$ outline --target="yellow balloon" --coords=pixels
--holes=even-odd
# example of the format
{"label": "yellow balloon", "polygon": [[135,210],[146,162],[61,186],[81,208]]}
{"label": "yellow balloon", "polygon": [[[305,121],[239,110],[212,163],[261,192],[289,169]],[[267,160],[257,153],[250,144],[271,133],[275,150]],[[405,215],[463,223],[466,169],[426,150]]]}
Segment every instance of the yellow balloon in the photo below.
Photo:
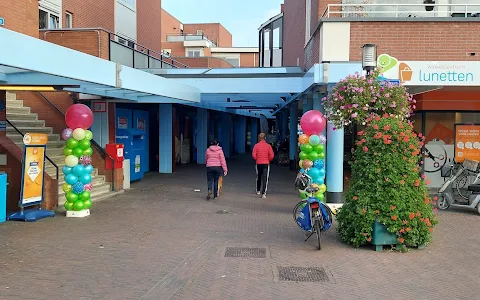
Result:
{"label": "yellow balloon", "polygon": [[72,167],[72,168],[77,165],[78,165],[79,161],[78,157],[77,157],[73,155],[70,155],[65,158],[65,163],[68,167]]}
{"label": "yellow balloon", "polygon": [[73,131],[72,135],[75,139],[75,140],[79,141],[84,139],[86,135],[86,134],[85,130],[81,128],[78,128]]}
{"label": "yellow balloon", "polygon": [[326,190],[326,186],[327,185],[324,184],[320,185],[319,190],[320,193],[324,193]]}

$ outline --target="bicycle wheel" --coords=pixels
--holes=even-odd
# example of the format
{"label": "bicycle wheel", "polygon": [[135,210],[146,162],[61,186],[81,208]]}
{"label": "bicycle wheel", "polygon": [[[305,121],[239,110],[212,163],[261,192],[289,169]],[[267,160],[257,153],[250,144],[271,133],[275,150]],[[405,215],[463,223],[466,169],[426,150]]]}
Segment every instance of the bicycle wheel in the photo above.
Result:
{"label": "bicycle wheel", "polygon": [[450,205],[445,197],[445,196],[441,195],[443,196],[439,196],[439,199],[437,201],[437,208],[441,210],[447,210],[450,206]]}
{"label": "bicycle wheel", "polygon": [[321,250],[321,229],[320,222],[319,220],[315,220],[314,227],[314,229],[316,233],[318,244],[318,250]]}
{"label": "bicycle wheel", "polygon": [[297,223],[297,219],[299,215],[302,211],[302,210],[307,203],[307,201],[306,200],[302,200],[294,207],[293,212],[293,218],[296,225],[303,230],[303,228]]}
{"label": "bicycle wheel", "polygon": [[463,198],[464,199],[468,199],[468,184],[469,180],[468,175],[464,174],[457,178],[453,184],[456,189],[459,196]]}

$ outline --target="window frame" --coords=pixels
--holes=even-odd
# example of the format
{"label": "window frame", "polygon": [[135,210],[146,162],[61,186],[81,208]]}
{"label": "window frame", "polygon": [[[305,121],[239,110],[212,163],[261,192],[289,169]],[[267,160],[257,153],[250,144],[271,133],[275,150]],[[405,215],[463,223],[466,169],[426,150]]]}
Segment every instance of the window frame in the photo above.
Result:
{"label": "window frame", "polygon": [[65,28],[73,28],[73,14],[67,11],[65,13]]}
{"label": "window frame", "polygon": [[[187,47],[186,51],[186,55],[185,55],[186,57],[195,58],[202,57],[203,55],[203,49],[194,48],[188,49]],[[195,54],[192,55],[194,56],[189,56],[189,52],[196,53],[194,52],[198,52],[199,54],[199,56],[195,56]]]}
{"label": "window frame", "polygon": [[307,44],[311,37],[311,24],[312,6],[312,1],[310,0],[305,0],[305,4],[306,8],[305,10],[306,14],[305,19],[305,45]]}
{"label": "window frame", "polygon": [[[46,27],[44,28],[40,28],[40,19],[39,22],[39,29],[59,29],[63,27],[61,23],[62,21],[61,16],[57,13],[50,10],[42,6],[40,6],[38,10],[40,15],[40,11],[46,13],[47,17]],[[54,28],[50,27],[50,23],[51,19],[52,16],[56,17],[58,21],[58,27]]]}

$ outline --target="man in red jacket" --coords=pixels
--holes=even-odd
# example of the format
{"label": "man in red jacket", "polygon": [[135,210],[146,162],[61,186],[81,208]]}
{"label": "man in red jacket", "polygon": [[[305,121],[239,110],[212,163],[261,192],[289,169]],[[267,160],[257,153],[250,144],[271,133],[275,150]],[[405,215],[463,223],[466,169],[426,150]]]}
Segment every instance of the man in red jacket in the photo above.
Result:
{"label": "man in red jacket", "polygon": [[262,198],[266,198],[269,177],[270,171],[270,163],[274,157],[274,153],[272,147],[265,140],[266,135],[262,132],[259,136],[259,142],[255,145],[253,149],[252,156],[256,162],[256,174],[257,172],[256,189],[257,195],[262,195]]}

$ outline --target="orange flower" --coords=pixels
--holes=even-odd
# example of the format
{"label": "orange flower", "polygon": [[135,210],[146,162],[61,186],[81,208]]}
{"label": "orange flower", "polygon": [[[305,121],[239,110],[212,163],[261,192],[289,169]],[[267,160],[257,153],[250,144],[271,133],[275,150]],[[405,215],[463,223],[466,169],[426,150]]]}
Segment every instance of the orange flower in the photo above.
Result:
{"label": "orange flower", "polygon": [[405,178],[409,177],[407,175],[403,175],[404,179]]}
{"label": "orange flower", "polygon": [[381,118],[379,116],[375,116],[374,120],[375,119],[377,121],[379,121]]}
{"label": "orange flower", "polygon": [[409,228],[408,226],[405,230],[408,232],[412,231],[411,230],[410,226]]}
{"label": "orange flower", "polygon": [[433,232],[433,227],[431,227],[430,229],[429,227],[429,232]]}
{"label": "orange flower", "polygon": [[403,185],[406,183],[404,182],[406,181],[402,180],[399,182]]}
{"label": "orange flower", "polygon": [[363,233],[364,236],[366,237],[368,234],[367,233]]}
{"label": "orange flower", "polygon": [[397,219],[397,217],[398,216],[395,215],[391,216],[391,219],[394,221],[398,220]]}
{"label": "orange flower", "polygon": [[423,173],[421,176],[422,179],[425,179],[426,177],[425,173],[424,175]]}
{"label": "orange flower", "polygon": [[360,136],[364,134],[364,131],[359,131],[357,134]]}
{"label": "orange flower", "polygon": [[410,137],[407,135],[405,135],[403,140],[405,141],[403,142],[409,142],[410,141]]}
{"label": "orange flower", "polygon": [[418,156],[420,152],[419,150],[414,150],[416,151],[412,152],[412,156]]}
{"label": "orange flower", "polygon": [[400,243],[404,243],[404,238],[398,238],[398,240]]}
{"label": "orange flower", "polygon": [[420,211],[419,213],[418,211],[416,214],[417,217],[420,217],[421,215]]}
{"label": "orange flower", "polygon": [[358,199],[357,196],[353,196],[353,200],[357,200]]}
{"label": "orange flower", "polygon": [[370,237],[366,239],[368,240],[366,241],[371,242],[372,238]]}
{"label": "orange flower", "polygon": [[376,130],[378,130],[380,128],[376,125],[375,125],[372,127]]}
{"label": "orange flower", "polygon": [[389,116],[386,112],[384,115],[383,113],[383,118],[388,118]]}
{"label": "orange flower", "polygon": [[412,212],[409,216],[410,219],[414,219],[415,218],[415,214],[413,213]]}
{"label": "orange flower", "polygon": [[373,137],[376,139],[380,139],[382,137],[382,133],[381,132],[377,132],[375,136]]}
{"label": "orange flower", "polygon": [[364,143],[360,140],[360,141],[357,142],[357,145],[360,146]]}
{"label": "orange flower", "polygon": [[384,143],[388,145],[392,143],[392,141],[388,139],[384,139]]}
{"label": "orange flower", "polygon": [[367,212],[366,209],[362,209],[362,213],[366,213]]}
{"label": "orange flower", "polygon": [[420,181],[421,180],[417,179],[414,184],[416,187],[420,186]]}
{"label": "orange flower", "polygon": [[430,179],[427,179],[425,182],[426,185],[429,185],[431,183]]}
{"label": "orange flower", "polygon": [[396,206],[392,206],[394,205],[390,206],[391,211],[392,210],[395,210],[396,208]]}
{"label": "orange flower", "polygon": [[390,130],[391,127],[389,125],[385,125],[387,126],[384,126],[384,129],[385,131]]}
{"label": "orange flower", "polygon": [[431,201],[427,198],[425,198],[425,204],[429,204],[430,202]]}
{"label": "orange flower", "polygon": [[403,234],[405,231],[403,228],[402,229],[401,228],[399,232]]}
{"label": "orange flower", "polygon": [[385,178],[385,181],[388,182],[389,182],[389,178]]}
{"label": "orange flower", "polygon": [[368,147],[364,146],[363,149],[364,152],[368,152]]}
{"label": "orange flower", "polygon": [[416,147],[412,144],[410,144],[409,147],[410,149],[414,149]]}
{"label": "orange flower", "polygon": [[435,195],[433,198],[434,201],[437,201],[438,199],[437,195],[436,197]]}
{"label": "orange flower", "polygon": [[402,224],[405,225],[409,222],[405,220],[403,220]]}
{"label": "orange flower", "polygon": [[379,167],[377,170],[378,173],[382,171],[381,170]]}
{"label": "orange flower", "polygon": [[375,210],[375,214],[379,214],[381,212],[379,210]]}

